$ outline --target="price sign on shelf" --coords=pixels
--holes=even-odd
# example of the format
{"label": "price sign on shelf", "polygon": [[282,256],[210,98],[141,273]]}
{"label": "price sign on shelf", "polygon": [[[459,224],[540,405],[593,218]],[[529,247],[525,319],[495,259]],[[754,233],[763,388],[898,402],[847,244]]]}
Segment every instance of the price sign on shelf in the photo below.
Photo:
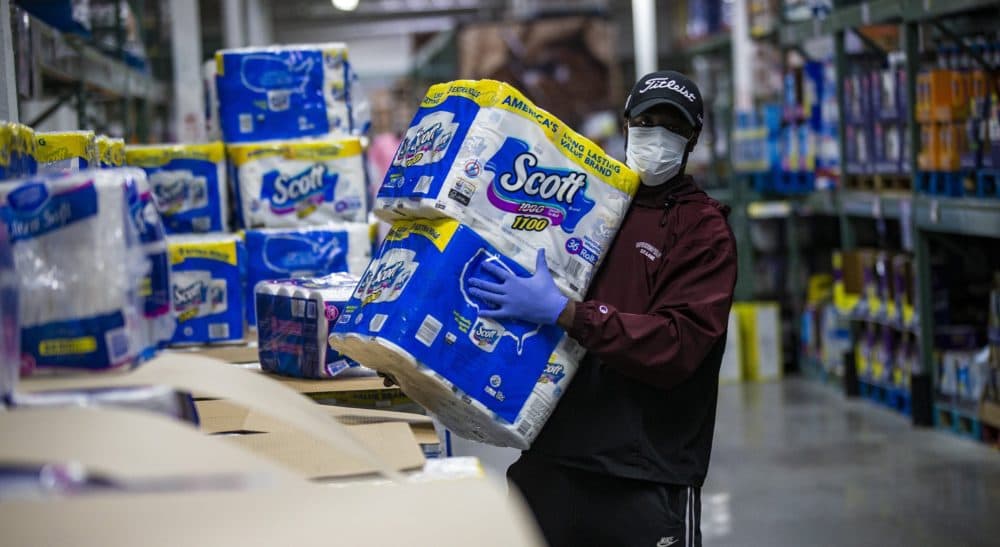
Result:
{"label": "price sign on shelf", "polygon": [[940,209],[938,200],[935,199],[930,202],[929,213],[929,218],[931,223],[935,224],[939,223],[940,219]]}

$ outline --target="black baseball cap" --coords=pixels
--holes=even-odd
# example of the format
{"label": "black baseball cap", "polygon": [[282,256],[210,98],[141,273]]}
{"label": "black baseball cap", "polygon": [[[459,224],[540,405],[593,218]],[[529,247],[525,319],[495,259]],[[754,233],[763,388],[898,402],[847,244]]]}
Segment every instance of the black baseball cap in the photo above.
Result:
{"label": "black baseball cap", "polygon": [[703,101],[700,91],[695,83],[686,76],[676,71],[666,70],[651,73],[644,76],[637,81],[630,92],[625,103],[624,114],[626,119],[636,116],[654,106],[662,104],[669,104],[679,109],[686,117],[696,130],[700,130],[703,126]]}

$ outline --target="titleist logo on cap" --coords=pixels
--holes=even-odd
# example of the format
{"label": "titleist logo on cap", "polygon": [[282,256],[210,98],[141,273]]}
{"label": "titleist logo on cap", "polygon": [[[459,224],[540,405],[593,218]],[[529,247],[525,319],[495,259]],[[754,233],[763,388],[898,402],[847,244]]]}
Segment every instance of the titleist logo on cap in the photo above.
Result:
{"label": "titleist logo on cap", "polygon": [[695,102],[696,97],[694,92],[687,90],[685,86],[678,84],[673,78],[652,78],[647,80],[646,85],[639,93],[644,93],[652,89],[657,89],[666,88],[676,92],[684,96],[691,102]]}

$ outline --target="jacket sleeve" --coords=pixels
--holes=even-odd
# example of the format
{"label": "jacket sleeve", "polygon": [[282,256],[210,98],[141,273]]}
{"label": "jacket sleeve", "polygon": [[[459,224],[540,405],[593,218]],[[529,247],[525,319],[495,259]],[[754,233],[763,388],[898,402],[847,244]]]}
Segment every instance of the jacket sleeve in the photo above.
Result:
{"label": "jacket sleeve", "polygon": [[726,331],[737,271],[736,253],[732,233],[722,215],[711,215],[678,240],[658,274],[656,300],[647,314],[624,313],[605,303],[591,300],[578,304],[569,334],[590,352],[625,375],[653,386],[668,389],[684,381],[697,369],[713,346]]}

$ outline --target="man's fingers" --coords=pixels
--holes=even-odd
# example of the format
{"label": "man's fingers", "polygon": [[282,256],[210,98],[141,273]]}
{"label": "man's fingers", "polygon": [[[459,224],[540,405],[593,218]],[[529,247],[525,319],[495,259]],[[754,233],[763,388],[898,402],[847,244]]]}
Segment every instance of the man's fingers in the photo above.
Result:
{"label": "man's fingers", "polygon": [[477,298],[495,306],[501,306],[504,300],[503,295],[486,291],[476,288],[470,288],[469,292],[470,296]]}
{"label": "man's fingers", "polygon": [[514,275],[494,262],[483,262],[482,269],[502,283],[512,277]]}
{"label": "man's fingers", "polygon": [[536,275],[539,271],[543,271],[547,269],[547,261],[545,255],[545,248],[539,248],[536,257],[536,269],[535,271]]}
{"label": "man's fingers", "polygon": [[478,316],[482,318],[498,320],[507,319],[510,315],[508,311],[503,308],[497,308],[499,309],[489,310],[480,309]]}
{"label": "man's fingers", "polygon": [[481,278],[472,277],[467,280],[470,287],[494,293],[503,293],[503,287],[501,284],[495,283],[481,279]]}

